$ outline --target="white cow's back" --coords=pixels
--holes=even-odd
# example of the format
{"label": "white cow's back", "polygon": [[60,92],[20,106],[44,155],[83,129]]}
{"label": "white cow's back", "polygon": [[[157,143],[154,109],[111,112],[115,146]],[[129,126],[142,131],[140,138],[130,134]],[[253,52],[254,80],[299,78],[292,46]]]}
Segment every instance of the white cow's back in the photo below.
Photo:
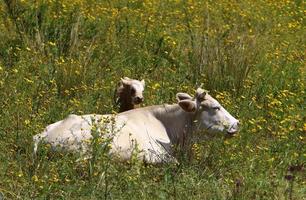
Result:
{"label": "white cow's back", "polygon": [[170,144],[170,140],[167,134],[166,130],[164,126],[153,114],[150,109],[146,108],[147,109],[138,109],[120,114],[119,114],[115,121],[121,125],[117,126],[118,132],[113,139],[112,147],[112,151],[119,155],[122,159],[126,160],[130,158],[132,152],[135,147],[140,150],[139,155],[140,157],[143,156],[145,160],[150,162],[153,160],[159,159],[160,155],[166,153],[164,148],[160,143]]}
{"label": "white cow's back", "polygon": [[89,146],[92,137],[93,125],[97,128],[101,136],[105,136],[112,137],[111,148],[110,153],[119,156],[121,160],[129,160],[136,147],[136,148],[140,150],[138,153],[140,157],[143,157],[146,161],[151,162],[161,158],[160,156],[167,153],[161,144],[170,144],[170,140],[163,124],[152,114],[151,109],[145,108],[146,109],[141,108],[115,115],[94,115],[96,114],[77,116],[79,115],[70,115],[65,119],[47,126],[45,130],[40,134],[34,136],[34,141],[35,145],[34,150],[36,153],[38,143],[42,141],[51,144],[52,147],[60,150],[77,151],[84,153],[90,151]]}

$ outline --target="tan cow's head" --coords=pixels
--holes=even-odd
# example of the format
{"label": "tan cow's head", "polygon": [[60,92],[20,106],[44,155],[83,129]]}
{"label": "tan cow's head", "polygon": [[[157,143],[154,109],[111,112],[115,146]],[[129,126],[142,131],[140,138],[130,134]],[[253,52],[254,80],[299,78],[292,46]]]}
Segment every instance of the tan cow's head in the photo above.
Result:
{"label": "tan cow's head", "polygon": [[121,85],[127,93],[125,95],[129,96],[131,98],[131,102],[134,106],[135,105],[142,103],[144,99],[143,94],[144,89],[145,85],[145,81],[143,80],[139,81],[134,79],[131,79],[127,77],[125,77],[121,79]]}

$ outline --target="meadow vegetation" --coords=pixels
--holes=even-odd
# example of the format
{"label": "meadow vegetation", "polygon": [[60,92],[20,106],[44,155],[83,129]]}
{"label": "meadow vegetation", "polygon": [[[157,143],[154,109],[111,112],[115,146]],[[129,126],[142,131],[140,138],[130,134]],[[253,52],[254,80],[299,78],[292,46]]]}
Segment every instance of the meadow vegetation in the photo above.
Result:
{"label": "meadow vegetation", "polygon": [[[305,98],[305,30],[306,2],[301,0],[204,0],[154,0],[114,0],[110,1],[82,0],[1,0],[0,6],[0,193],[7,199],[237,199],[302,199],[306,197]],[[159,166],[144,165],[133,158],[127,163],[115,162],[107,153],[109,145],[96,145],[93,158],[82,162],[75,162],[79,155],[51,153],[46,146],[41,148],[37,157],[33,156],[32,136],[42,131],[47,125],[65,118],[68,114],[109,113],[115,112],[112,99],[117,82],[124,76],[146,80],[145,105],[176,103],[175,95],[178,91],[193,94],[197,86],[201,85],[241,122],[241,131],[230,140],[221,135],[213,136],[203,132],[194,136],[192,145],[184,152],[178,154],[179,164],[166,164]]]}

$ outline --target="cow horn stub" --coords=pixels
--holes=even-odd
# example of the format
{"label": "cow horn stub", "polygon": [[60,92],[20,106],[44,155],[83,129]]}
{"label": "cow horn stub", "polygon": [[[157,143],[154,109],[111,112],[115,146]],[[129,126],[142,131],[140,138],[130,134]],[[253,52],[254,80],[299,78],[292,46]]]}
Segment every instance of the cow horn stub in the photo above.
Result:
{"label": "cow horn stub", "polygon": [[201,102],[205,100],[205,97],[208,92],[208,91],[201,88],[198,88],[196,91],[196,96],[195,96],[197,100]]}

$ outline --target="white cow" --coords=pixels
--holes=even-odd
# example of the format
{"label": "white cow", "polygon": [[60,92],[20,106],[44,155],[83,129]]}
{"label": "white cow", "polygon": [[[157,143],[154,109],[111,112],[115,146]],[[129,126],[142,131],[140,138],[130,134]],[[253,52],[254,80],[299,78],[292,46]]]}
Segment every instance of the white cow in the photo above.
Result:
{"label": "white cow", "polygon": [[74,115],[70,115],[65,119],[50,125],[40,134],[34,136],[34,152],[36,152],[38,144],[42,141],[51,144],[52,147],[56,147],[61,150],[65,149],[69,151],[80,151],[84,153],[92,151],[91,150],[89,141],[93,138],[92,134],[93,130],[99,133],[99,137],[104,138],[112,137],[110,153],[122,160],[126,160],[130,159],[136,146],[139,151],[138,156],[146,162],[151,163],[158,163],[172,161],[176,160],[171,155],[171,149],[173,144],[183,144],[184,140],[193,132],[203,130],[210,132],[223,132],[231,135],[237,132],[239,121],[231,115],[213,98],[200,88],[197,90],[194,98],[185,93],[177,93],[178,104],[170,105],[161,105],[145,107],[132,110],[115,115],[86,115],[80,116]]}

